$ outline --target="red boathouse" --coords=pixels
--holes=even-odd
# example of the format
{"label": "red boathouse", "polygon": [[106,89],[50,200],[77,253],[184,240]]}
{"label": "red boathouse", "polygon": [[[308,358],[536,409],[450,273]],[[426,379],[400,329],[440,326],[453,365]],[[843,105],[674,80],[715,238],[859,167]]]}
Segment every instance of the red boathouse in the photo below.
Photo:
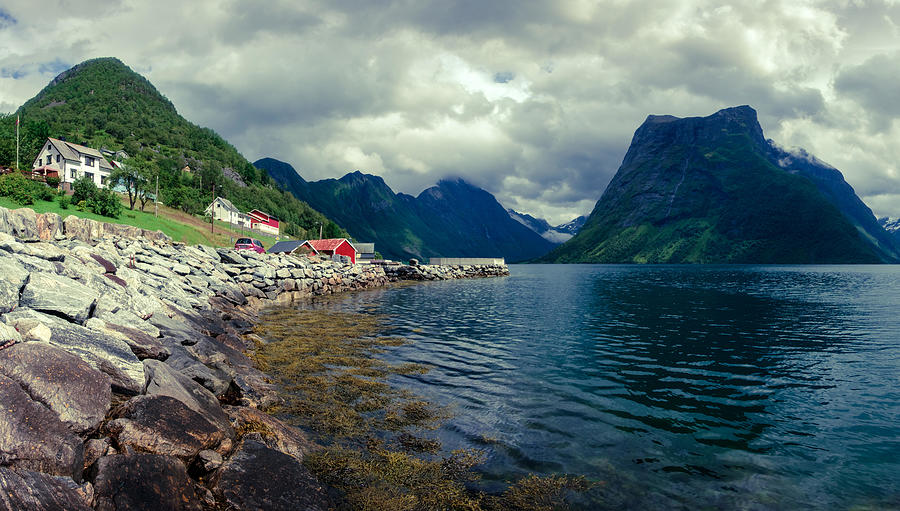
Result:
{"label": "red boathouse", "polygon": [[247,214],[250,217],[251,229],[255,229],[267,233],[277,236],[279,235],[279,220],[272,216],[256,209],[254,209]]}
{"label": "red boathouse", "polygon": [[308,245],[320,254],[325,255],[330,257],[336,254],[346,256],[350,258],[351,263],[356,263],[356,258],[357,252],[354,246],[345,238],[331,239],[309,240],[303,243]]}

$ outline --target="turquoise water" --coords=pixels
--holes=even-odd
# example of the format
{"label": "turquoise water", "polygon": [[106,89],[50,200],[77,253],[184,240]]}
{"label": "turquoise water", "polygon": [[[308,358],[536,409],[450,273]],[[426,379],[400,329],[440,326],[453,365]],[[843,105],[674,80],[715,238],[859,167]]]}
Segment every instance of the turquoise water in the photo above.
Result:
{"label": "turquoise water", "polygon": [[580,473],[599,483],[575,506],[584,508],[647,509],[767,509],[900,508],[900,266],[672,266],[514,265],[508,278],[433,283],[355,294],[336,307],[388,314],[396,332],[414,342],[391,352],[391,359],[430,364],[434,369],[424,376],[398,378],[396,383],[454,408],[455,417],[436,433],[448,448],[473,447],[487,450],[488,460],[483,468],[487,486],[526,473]]}

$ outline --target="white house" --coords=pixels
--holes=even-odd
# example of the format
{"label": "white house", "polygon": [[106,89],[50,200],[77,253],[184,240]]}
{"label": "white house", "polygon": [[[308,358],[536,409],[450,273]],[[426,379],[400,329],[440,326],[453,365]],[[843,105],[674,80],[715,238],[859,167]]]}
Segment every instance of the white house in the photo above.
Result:
{"label": "white house", "polygon": [[221,197],[217,197],[205,210],[205,214],[213,216],[214,219],[226,222],[231,224],[249,229],[251,228],[251,219],[249,215],[242,213],[229,201]]}
{"label": "white house", "polygon": [[48,138],[35,159],[32,166],[33,170],[40,169],[57,171],[62,183],[72,183],[77,179],[86,176],[93,180],[98,187],[105,187],[112,168],[111,164],[104,158],[98,150],[58,139]]}

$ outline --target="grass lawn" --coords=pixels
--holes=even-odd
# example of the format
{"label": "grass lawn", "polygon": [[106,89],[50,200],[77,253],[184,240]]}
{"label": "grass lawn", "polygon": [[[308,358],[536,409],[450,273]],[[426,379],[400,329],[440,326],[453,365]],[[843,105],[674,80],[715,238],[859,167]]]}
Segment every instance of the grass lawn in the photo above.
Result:
{"label": "grass lawn", "polygon": [[237,238],[244,236],[258,238],[267,249],[278,240],[274,237],[251,232],[242,232],[225,223],[217,221],[211,233],[208,220],[159,204],[159,217],[154,216],[152,203],[147,205],[145,213],[138,209],[131,211],[126,206],[119,218],[114,219],[87,212],[78,211],[72,204],[68,209],[62,209],[57,202],[36,201],[33,205],[22,206],[6,197],[0,197],[0,206],[10,209],[25,207],[31,208],[37,213],[53,212],[58,214],[63,218],[72,215],[83,218],[87,218],[103,222],[125,224],[149,230],[160,230],[174,240],[190,244],[202,244],[212,246],[232,246]]}

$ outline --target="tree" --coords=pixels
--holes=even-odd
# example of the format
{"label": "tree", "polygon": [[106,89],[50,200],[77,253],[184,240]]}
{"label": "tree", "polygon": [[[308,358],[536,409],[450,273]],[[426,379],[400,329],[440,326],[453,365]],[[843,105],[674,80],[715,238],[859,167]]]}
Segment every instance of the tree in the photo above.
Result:
{"label": "tree", "polygon": [[140,199],[142,212],[149,197],[153,193],[152,189],[158,170],[156,163],[141,156],[136,156],[128,159],[128,163],[123,163],[111,173],[109,180],[110,184],[120,184],[124,186],[129,200],[129,209],[133,210],[136,202]]}

